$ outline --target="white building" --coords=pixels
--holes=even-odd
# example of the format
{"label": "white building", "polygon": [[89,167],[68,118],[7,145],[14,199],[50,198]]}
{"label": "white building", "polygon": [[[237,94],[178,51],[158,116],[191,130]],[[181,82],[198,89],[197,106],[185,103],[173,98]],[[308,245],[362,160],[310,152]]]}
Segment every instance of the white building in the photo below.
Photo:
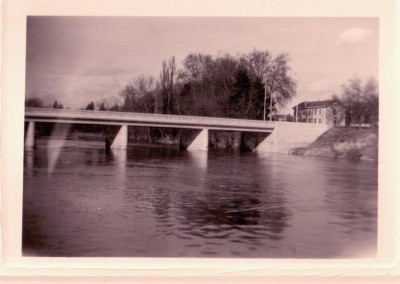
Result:
{"label": "white building", "polygon": [[[297,117],[297,122],[310,123],[326,124],[330,125],[343,126],[345,125],[344,114],[344,109],[341,104],[334,100],[326,100],[322,101],[306,101],[299,104],[293,107],[295,122]],[[296,113],[298,109],[298,114]]]}

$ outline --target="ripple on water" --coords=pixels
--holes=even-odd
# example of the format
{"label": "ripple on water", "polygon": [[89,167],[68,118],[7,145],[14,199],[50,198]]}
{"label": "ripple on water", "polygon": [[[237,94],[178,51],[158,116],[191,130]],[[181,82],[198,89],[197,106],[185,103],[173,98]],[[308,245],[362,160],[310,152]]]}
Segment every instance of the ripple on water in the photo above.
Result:
{"label": "ripple on water", "polygon": [[94,256],[225,257],[335,257],[346,256],[367,246],[376,247],[377,221],[377,167],[372,163],[353,163],[328,159],[308,158],[269,154],[263,156],[228,153],[209,153],[200,157],[169,150],[155,149],[129,149],[126,158],[109,154],[100,149],[70,147],[62,151],[51,176],[47,174],[47,149],[38,148],[25,159],[24,168],[23,225],[23,254],[34,253],[44,256]]}

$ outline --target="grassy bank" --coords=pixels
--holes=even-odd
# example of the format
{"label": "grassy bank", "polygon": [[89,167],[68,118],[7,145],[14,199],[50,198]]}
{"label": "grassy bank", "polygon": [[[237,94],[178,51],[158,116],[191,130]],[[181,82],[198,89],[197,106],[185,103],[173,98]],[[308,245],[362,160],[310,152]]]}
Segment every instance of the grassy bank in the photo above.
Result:
{"label": "grassy bank", "polygon": [[304,148],[296,148],[291,150],[290,153],[296,155],[305,155],[322,156],[344,158],[376,160],[378,159],[378,130],[376,129],[339,128],[331,128],[320,136],[315,142]]}

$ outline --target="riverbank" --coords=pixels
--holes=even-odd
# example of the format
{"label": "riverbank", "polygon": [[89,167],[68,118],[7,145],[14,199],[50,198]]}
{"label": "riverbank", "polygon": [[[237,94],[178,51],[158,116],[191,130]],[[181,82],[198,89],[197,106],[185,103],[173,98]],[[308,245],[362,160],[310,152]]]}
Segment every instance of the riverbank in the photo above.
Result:
{"label": "riverbank", "polygon": [[378,129],[368,129],[346,128],[339,127],[337,128],[332,128],[324,133],[314,142],[308,146],[303,148],[296,148],[289,151],[290,154],[297,155],[322,156],[330,157],[374,160],[378,159]]}

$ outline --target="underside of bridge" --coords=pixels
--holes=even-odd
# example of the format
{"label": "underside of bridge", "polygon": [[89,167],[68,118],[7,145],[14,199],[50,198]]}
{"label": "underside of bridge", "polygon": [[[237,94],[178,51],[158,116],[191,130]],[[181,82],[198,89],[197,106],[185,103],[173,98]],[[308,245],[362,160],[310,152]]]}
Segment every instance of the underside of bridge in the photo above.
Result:
{"label": "underside of bridge", "polygon": [[[118,126],[113,125],[111,126],[83,124],[74,124],[75,128],[84,132],[89,128],[93,129],[104,136],[105,149],[127,149],[130,143],[136,143],[138,139],[138,132],[142,136],[147,136],[147,142],[151,143],[155,136],[169,136],[174,138],[175,145],[181,149],[193,151],[198,150],[207,150],[211,148],[221,148],[242,151],[252,151],[271,133],[265,132],[254,132],[232,131],[203,128],[194,129],[186,128],[165,128],[155,127],[129,126],[125,124]],[[32,148],[36,145],[35,141],[37,136],[43,136],[53,137],[54,129],[64,123],[55,123],[28,121],[25,125],[25,148]],[[64,138],[59,135],[55,139],[60,139]],[[65,129],[71,130],[74,127],[69,127]],[[69,134],[65,132],[64,139]]]}

